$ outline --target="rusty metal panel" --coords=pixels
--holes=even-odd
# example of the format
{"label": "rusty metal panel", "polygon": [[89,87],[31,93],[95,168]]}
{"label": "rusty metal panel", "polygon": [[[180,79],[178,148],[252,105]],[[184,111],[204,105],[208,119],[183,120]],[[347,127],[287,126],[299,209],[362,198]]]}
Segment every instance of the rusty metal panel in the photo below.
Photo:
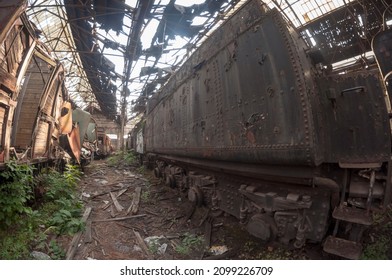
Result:
{"label": "rusty metal panel", "polygon": [[78,108],[76,108],[76,109],[72,111],[72,119],[75,124],[76,122],[79,128],[80,139],[80,143],[83,144],[84,140],[91,118],[91,114]]}
{"label": "rusty metal panel", "polygon": [[71,132],[72,133],[67,134],[67,136],[68,144],[73,155],[78,163],[80,163],[81,150],[80,133],[79,128],[77,125],[76,128],[75,126]]}
{"label": "rusty metal panel", "polygon": [[316,166],[324,162],[348,164],[384,162],[388,160],[391,148],[388,115],[383,92],[385,88],[376,69],[359,72],[333,75],[317,73],[305,51],[305,44],[298,34],[287,24],[276,10],[266,11],[258,1],[250,1],[208,39],[190,58],[168,82],[159,95],[147,117],[145,131],[146,151],[162,154],[238,162]]}
{"label": "rusty metal panel", "polygon": [[162,99],[147,119],[147,127],[154,131],[154,135],[147,131],[146,145],[150,151],[203,158],[248,162],[315,164],[316,158],[314,135],[310,131],[313,127],[313,119],[306,87],[307,80],[301,70],[302,65],[298,61],[296,37],[292,37],[291,31],[276,10],[266,13],[258,1],[252,1],[218,30],[200,47],[169,82],[162,92]]}
{"label": "rusty metal panel", "polygon": [[391,147],[390,142],[390,128],[387,109],[385,105],[384,92],[385,88],[382,85],[381,78],[377,69],[374,69],[342,75],[338,74],[334,76],[320,78],[317,83],[318,87],[319,96],[321,103],[321,110],[317,113],[321,114],[324,121],[321,126],[324,131],[325,160],[329,162],[352,163],[375,163],[389,160]]}
{"label": "rusty metal panel", "polygon": [[61,114],[59,119],[60,129],[60,133],[63,134],[67,134],[71,132],[72,128],[72,106],[70,102],[66,101],[65,101],[61,108]]}

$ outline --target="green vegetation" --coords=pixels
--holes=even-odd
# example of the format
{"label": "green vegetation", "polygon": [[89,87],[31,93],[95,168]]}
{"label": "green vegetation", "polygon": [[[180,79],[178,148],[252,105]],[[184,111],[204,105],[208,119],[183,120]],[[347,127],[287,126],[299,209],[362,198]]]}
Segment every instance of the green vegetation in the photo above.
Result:
{"label": "green vegetation", "polygon": [[374,214],[374,218],[375,224],[372,231],[369,236],[372,236],[371,240],[365,243],[364,249],[362,254],[361,259],[370,260],[385,260],[391,258],[388,255],[388,250],[392,250],[392,238],[391,234],[392,230],[392,206],[390,205],[384,213],[380,213]]}
{"label": "green vegetation", "polygon": [[134,165],[137,163],[137,159],[136,155],[132,152],[128,151],[120,151],[111,155],[107,160],[107,165],[113,167],[113,166],[126,165]]}
{"label": "green vegetation", "polygon": [[60,235],[71,235],[84,229],[84,225],[81,221],[82,204],[77,197],[76,188],[82,174],[76,166],[68,165],[63,174],[51,169],[45,170],[33,178],[33,167],[9,161],[5,171],[1,173],[0,196],[0,222],[2,226],[0,230],[0,259],[31,259],[30,253],[35,250],[48,254],[53,259],[63,259],[65,255],[63,248],[54,240]]}
{"label": "green vegetation", "polygon": [[190,252],[198,247],[204,243],[204,238],[201,236],[193,235],[195,234],[186,233],[180,244],[178,246],[177,245],[175,250],[179,253],[185,255],[189,254]]}
{"label": "green vegetation", "polygon": [[146,169],[145,166],[141,165],[143,166],[139,166],[141,167],[137,168],[137,172],[140,174],[145,174],[146,173]]}
{"label": "green vegetation", "polygon": [[142,202],[144,203],[148,203],[149,202],[151,193],[149,188],[147,187],[143,189],[142,188],[141,196],[141,198],[140,196]]}
{"label": "green vegetation", "polygon": [[0,226],[3,228],[9,227],[14,223],[18,222],[21,215],[27,215],[31,214],[32,209],[25,204],[32,198],[33,190],[33,168],[27,165],[18,165],[15,161],[11,161],[6,165],[6,170],[0,173],[1,182],[0,187]]}

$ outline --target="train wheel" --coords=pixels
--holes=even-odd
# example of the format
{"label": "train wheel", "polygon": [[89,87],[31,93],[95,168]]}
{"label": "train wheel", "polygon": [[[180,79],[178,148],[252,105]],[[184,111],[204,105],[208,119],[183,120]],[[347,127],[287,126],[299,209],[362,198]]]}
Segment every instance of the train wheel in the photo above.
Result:
{"label": "train wheel", "polygon": [[169,188],[174,188],[176,187],[176,183],[175,179],[173,175],[167,175],[165,181],[167,186],[171,187]]}
{"label": "train wheel", "polygon": [[274,219],[266,214],[254,214],[250,219],[247,225],[247,231],[252,235],[265,241],[270,241],[276,238],[277,228]]}
{"label": "train wheel", "polygon": [[188,199],[192,202],[196,204],[197,206],[201,206],[203,202],[203,194],[199,187],[195,186],[193,187],[191,187],[188,191]]}
{"label": "train wheel", "polygon": [[160,168],[155,167],[157,168],[154,168],[154,175],[157,179],[158,178],[162,177],[162,175],[159,169]]}

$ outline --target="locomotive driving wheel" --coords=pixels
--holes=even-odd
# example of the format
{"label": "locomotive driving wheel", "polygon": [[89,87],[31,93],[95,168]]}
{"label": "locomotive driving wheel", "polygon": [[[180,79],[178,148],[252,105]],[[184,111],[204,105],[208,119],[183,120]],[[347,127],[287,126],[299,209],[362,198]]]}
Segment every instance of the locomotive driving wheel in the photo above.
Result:
{"label": "locomotive driving wheel", "polygon": [[275,222],[273,218],[266,214],[254,214],[250,219],[247,225],[247,231],[252,235],[265,241],[269,241],[274,240],[277,234],[277,228]]}

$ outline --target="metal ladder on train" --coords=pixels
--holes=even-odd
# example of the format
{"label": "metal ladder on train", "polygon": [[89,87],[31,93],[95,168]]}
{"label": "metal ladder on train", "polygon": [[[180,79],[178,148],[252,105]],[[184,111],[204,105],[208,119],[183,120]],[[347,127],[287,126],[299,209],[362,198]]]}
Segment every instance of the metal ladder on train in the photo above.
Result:
{"label": "metal ladder on train", "polygon": [[[364,230],[369,226],[373,224],[373,219],[371,210],[371,206],[373,191],[375,180],[375,170],[371,171],[368,193],[366,204],[366,209],[353,207],[350,207],[345,199],[346,186],[343,186],[340,204],[336,206],[331,216],[335,219],[335,226],[332,235],[328,236],[324,242],[323,249],[327,253],[335,255],[348,259],[359,259],[362,253],[363,248],[360,242],[360,238]],[[347,238],[342,238],[337,236],[339,228],[342,222],[344,222],[351,227],[356,229],[356,234]]]}
{"label": "metal ladder on train", "polygon": [[[332,216],[336,221],[335,228],[333,234],[327,238],[324,244],[324,251],[349,259],[357,259],[360,257],[362,250],[362,245],[356,240],[349,240],[337,237],[338,228],[341,222],[346,222],[364,227],[372,225],[373,223],[372,217],[370,209],[375,176],[373,171],[370,180],[366,209],[360,209],[347,206],[344,201],[344,197],[346,189],[344,185],[342,193],[342,199],[339,206],[334,209]],[[388,29],[386,23],[383,21],[383,29],[376,34],[373,39],[371,45],[378,65],[383,77],[383,80],[386,86],[388,94],[391,99],[392,93],[392,62],[390,58],[390,54],[392,50],[392,28]],[[385,189],[384,207],[391,202],[391,168],[392,159],[390,159],[388,163],[388,176],[387,185]],[[387,8],[382,16],[385,18],[385,14],[388,10]]]}

